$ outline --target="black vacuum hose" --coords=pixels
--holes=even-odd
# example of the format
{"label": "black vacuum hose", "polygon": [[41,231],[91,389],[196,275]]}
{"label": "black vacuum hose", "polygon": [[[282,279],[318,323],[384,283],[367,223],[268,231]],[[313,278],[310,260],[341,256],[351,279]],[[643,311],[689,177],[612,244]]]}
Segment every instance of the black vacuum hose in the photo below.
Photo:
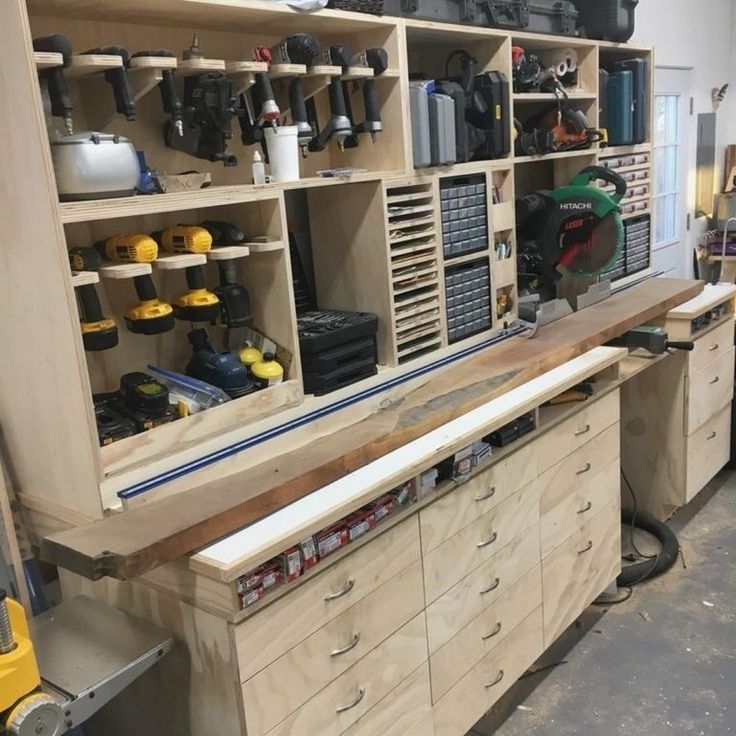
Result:
{"label": "black vacuum hose", "polygon": [[632,586],[665,573],[675,564],[679,551],[679,543],[676,536],[667,524],[659,521],[647,513],[622,508],[622,523],[627,526],[633,525],[653,535],[661,544],[661,551],[654,559],[649,559],[624,567],[617,579],[618,587]]}

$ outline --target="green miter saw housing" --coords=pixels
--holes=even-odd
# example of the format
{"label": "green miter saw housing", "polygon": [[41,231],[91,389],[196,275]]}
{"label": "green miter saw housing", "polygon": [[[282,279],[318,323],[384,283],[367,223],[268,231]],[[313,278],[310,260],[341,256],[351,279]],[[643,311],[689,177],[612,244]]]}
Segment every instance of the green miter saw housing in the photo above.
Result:
{"label": "green miter saw housing", "polygon": [[[620,255],[625,236],[623,221],[619,204],[628,189],[625,180],[614,172],[601,167],[591,166],[581,171],[569,185],[544,193],[547,204],[547,213],[540,225],[538,242],[541,252],[545,275],[553,284],[563,276],[557,268],[562,267],[566,272],[581,277],[599,275]],[[598,179],[616,186],[613,195],[592,185]]]}

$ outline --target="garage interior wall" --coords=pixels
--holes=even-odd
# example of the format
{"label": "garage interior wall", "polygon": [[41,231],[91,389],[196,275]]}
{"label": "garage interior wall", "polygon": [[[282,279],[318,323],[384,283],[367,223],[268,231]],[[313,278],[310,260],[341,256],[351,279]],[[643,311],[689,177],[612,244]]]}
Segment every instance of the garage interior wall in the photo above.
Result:
{"label": "garage interior wall", "polygon": [[[637,9],[636,32],[632,41],[655,46],[655,65],[667,67],[688,67],[693,69],[694,114],[712,112],[711,89],[730,83],[729,95],[719,109],[717,127],[716,178],[715,191],[722,191],[723,174],[726,146],[736,142],[736,0],[703,0],[696,2],[689,0],[641,0]],[[691,142],[690,211],[694,211],[695,187],[695,167],[697,127],[694,123],[691,127]],[[691,251],[706,228],[706,219],[694,220],[686,247]]]}

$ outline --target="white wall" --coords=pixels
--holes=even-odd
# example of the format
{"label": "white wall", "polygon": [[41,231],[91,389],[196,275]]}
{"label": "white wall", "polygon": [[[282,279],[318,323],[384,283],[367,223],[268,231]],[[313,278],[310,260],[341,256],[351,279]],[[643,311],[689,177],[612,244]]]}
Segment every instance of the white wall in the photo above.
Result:
{"label": "white wall", "polygon": [[[736,0],[640,0],[636,21],[636,32],[633,41],[654,46],[656,66],[693,67],[693,94],[695,101],[695,114],[712,111],[711,100],[711,89],[727,83],[731,85],[727,99],[720,107],[717,124],[718,149],[716,155],[717,170],[716,191],[721,191],[726,144],[736,143]],[[695,223],[687,248],[688,254],[705,227],[706,222],[702,219]],[[694,176],[697,130],[693,120],[691,147],[691,170]],[[694,197],[694,184],[691,188]]]}

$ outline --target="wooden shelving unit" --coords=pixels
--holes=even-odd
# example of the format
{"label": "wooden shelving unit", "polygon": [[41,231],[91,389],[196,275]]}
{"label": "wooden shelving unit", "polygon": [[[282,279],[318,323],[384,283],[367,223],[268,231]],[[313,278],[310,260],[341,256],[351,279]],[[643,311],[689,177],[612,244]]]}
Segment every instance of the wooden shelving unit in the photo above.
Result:
{"label": "wooden shelving unit", "polygon": [[[37,408],[57,406],[60,385],[64,387],[60,410],[72,432],[40,434],[34,423],[19,423],[8,438],[25,494],[44,496],[39,504],[49,516],[96,517],[120,506],[118,492],[141,488],[153,496],[187,489],[240,462],[241,447],[287,421],[297,421],[316,406],[327,416],[333,409],[329,397],[303,400],[289,242],[290,208],[300,200],[308,218],[318,306],[372,312],[378,316],[379,375],[364,384],[373,389],[496,338],[516,316],[516,243],[514,202],[516,195],[565,183],[581,168],[605,157],[652,153],[649,144],[624,148],[593,149],[538,157],[514,156],[413,171],[409,111],[409,75],[414,72],[444,77],[447,54],[462,47],[476,58],[478,71],[500,70],[511,80],[512,45],[519,44],[534,51],[572,46],[580,57],[577,85],[568,96],[596,126],[599,64],[631,55],[652,57],[649,49],[581,40],[328,10],[307,14],[264,0],[168,0],[164,2],[95,0],[12,0],[0,13],[8,32],[25,43],[17,55],[18,73],[0,85],[9,98],[22,98],[15,126],[27,136],[25,148],[33,152],[26,177],[34,188],[18,187],[19,204],[33,204],[34,246],[6,273],[11,282],[20,285],[39,262],[54,325],[30,316],[20,329],[26,338],[54,354],[55,381],[49,381],[45,366],[16,365],[9,374],[29,374],[38,387]],[[287,80],[298,73],[323,122],[328,117],[328,84],[340,74],[357,120],[363,115],[362,84],[373,72],[355,68],[274,66],[248,60],[253,46],[270,46],[296,31],[314,33],[322,44],[345,43],[353,50],[380,46],[388,52],[389,69],[375,79],[384,128],[374,145],[363,136],[358,147],[340,152],[335,144],[302,160],[299,181],[253,186],[250,165],[253,149],[243,145],[235,122],[229,149],[239,160],[232,168],[164,148],[160,130],[167,117],[155,89],[164,70],[173,70],[181,86],[186,75],[216,70],[228,72],[239,94],[253,85],[256,73],[267,71],[288,120]],[[240,280],[251,293],[255,326],[288,356],[284,384],[105,447],[98,446],[91,394],[116,389],[121,374],[153,364],[182,372],[190,354],[185,323],[156,338],[134,335],[125,329],[123,315],[136,301],[132,277],[150,273],[162,300],[171,301],[184,290],[183,275],[166,271],[202,263],[210,289],[218,283],[218,260],[232,258]],[[98,129],[130,137],[153,169],[170,173],[195,169],[212,175],[212,186],[198,191],[50,204],[56,197],[47,138],[62,131],[58,118],[45,119],[35,82],[39,71],[62,64],[61,56],[32,53],[30,39],[50,32],[68,35],[76,52],[117,42],[133,53],[146,48],[168,48],[180,56],[197,30],[204,59],[135,58],[129,70],[138,106],[135,123],[118,116],[103,72],[121,66],[120,57],[76,54],[65,72],[73,98],[75,130]],[[120,346],[104,353],[83,353],[74,288],[91,276],[69,274],[65,250],[122,233],[148,233],[181,223],[197,224],[206,219],[230,220],[246,233],[248,241],[243,249],[212,251],[207,258],[163,255],[155,264],[104,264],[97,287],[104,313],[115,318],[120,330]],[[446,178],[475,178],[485,181],[486,228],[482,243],[452,258],[444,254],[439,192]],[[491,318],[487,328],[459,340],[449,339],[446,271],[477,263],[488,267]],[[510,115],[524,115],[554,102],[554,94],[512,94]],[[42,479],[32,459],[39,452],[60,453],[77,461]],[[347,167],[355,170],[350,177],[323,177],[318,172]],[[359,385],[339,393],[340,401],[361,401]],[[509,308],[500,318],[495,305],[501,294]],[[219,327],[210,331],[219,348],[226,338]],[[506,258],[497,257],[500,241],[508,245]],[[29,296],[19,290],[19,306]]]}

